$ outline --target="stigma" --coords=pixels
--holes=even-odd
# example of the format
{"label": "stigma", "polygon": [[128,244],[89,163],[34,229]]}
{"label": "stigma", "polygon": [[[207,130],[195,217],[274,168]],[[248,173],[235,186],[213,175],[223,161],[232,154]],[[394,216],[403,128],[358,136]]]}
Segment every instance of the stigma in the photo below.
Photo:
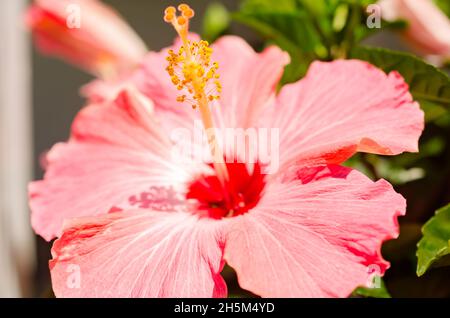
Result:
{"label": "stigma", "polygon": [[177,32],[182,41],[182,46],[177,50],[169,50],[167,58],[168,65],[166,69],[170,77],[172,82],[180,92],[177,101],[183,103],[190,103],[194,109],[200,107],[210,104],[212,101],[220,99],[220,95],[222,88],[219,80],[220,76],[218,72],[219,67],[218,63],[211,60],[211,56],[213,51],[208,42],[203,40],[196,42],[188,39],[190,19],[194,18],[195,12],[189,6],[185,4],[178,5],[178,14],[176,8],[171,6],[165,9],[164,21],[171,24]]}

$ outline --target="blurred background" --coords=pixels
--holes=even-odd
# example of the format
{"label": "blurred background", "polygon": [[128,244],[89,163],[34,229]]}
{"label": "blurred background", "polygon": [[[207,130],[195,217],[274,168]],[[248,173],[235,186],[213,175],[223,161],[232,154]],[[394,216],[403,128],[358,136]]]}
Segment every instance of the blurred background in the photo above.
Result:
{"label": "blurred background", "polygon": [[[50,244],[35,236],[30,227],[26,188],[28,181],[42,178],[43,172],[40,163],[41,156],[57,142],[67,140],[72,120],[84,103],[78,92],[80,87],[90,81],[92,77],[73,67],[56,59],[45,57],[34,50],[29,34],[23,25],[23,13],[29,2],[25,0],[0,1],[0,297],[52,297],[48,263],[50,257]],[[403,297],[413,296],[422,297],[450,297],[450,273],[448,268],[439,269],[419,280],[415,275],[414,248],[420,236],[420,226],[433,214],[435,210],[449,201],[450,192],[449,157],[449,140],[448,129],[437,125],[428,129],[424,138],[428,140],[427,135],[433,136],[434,144],[428,145],[435,154],[425,163],[415,161],[409,157],[403,158],[419,176],[397,183],[397,189],[408,198],[411,208],[402,224],[402,235],[396,244],[387,244],[384,253],[387,259],[393,262],[394,266],[387,274],[385,281],[392,295]],[[167,5],[174,4],[174,1],[136,0],[105,0],[104,2],[116,8],[144,40],[151,50],[158,50],[172,42],[175,32],[162,21],[162,13]],[[369,171],[376,165],[382,170],[381,177],[388,175],[400,178],[389,163],[368,156],[363,160],[355,159],[354,165]],[[395,49],[406,50],[398,36],[388,32],[369,38],[366,43]],[[211,0],[189,0],[189,4],[196,10],[197,18],[193,20],[192,30],[202,32],[202,17]],[[240,34],[258,49],[263,43],[258,35],[246,27],[233,22],[230,32]],[[240,0],[224,0],[220,2],[230,10],[237,10]],[[420,167],[425,164],[433,167],[430,174],[424,176]]]}

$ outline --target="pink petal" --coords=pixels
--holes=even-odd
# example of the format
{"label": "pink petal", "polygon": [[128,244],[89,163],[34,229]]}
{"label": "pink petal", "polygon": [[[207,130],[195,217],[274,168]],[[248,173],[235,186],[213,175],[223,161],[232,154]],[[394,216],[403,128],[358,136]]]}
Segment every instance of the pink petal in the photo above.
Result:
{"label": "pink petal", "polygon": [[[172,45],[157,52],[150,51],[141,62],[136,70],[131,74],[126,74],[119,79],[114,81],[95,80],[82,88],[81,93],[91,101],[98,102],[102,102],[106,100],[114,99],[120,91],[131,84],[139,89],[141,93],[147,96],[154,102],[157,107],[169,108],[173,111],[186,108],[176,101],[176,97],[181,95],[172,82],[166,70],[168,63],[166,59],[170,49],[177,51],[181,45],[181,40],[177,37]],[[196,34],[192,33],[188,35],[192,41],[197,41],[200,37]]]}
{"label": "pink petal", "polygon": [[356,287],[368,284],[372,273],[383,275],[389,264],[382,259],[380,250],[382,241],[398,236],[397,216],[405,214],[405,199],[393,190],[391,185],[384,180],[373,182],[355,170],[337,166],[323,166],[315,168],[298,170],[266,189],[266,195],[255,210],[232,220],[227,231],[224,259],[237,271],[240,286],[258,295],[265,297],[347,297]]}
{"label": "pink petal", "polygon": [[[170,153],[170,144],[164,137],[151,112],[151,105],[140,96],[124,91],[115,102],[102,105],[95,105],[85,108],[77,117],[72,128],[72,136],[69,142],[56,145],[47,156],[48,165],[44,180],[31,183],[29,187],[30,204],[32,212],[32,223],[36,232],[48,240],[61,234],[62,220],[77,217],[104,214],[114,207],[128,205],[132,197],[141,195],[145,197],[148,191],[156,187],[163,189],[178,191],[179,187],[190,178],[186,167],[182,168],[173,162]],[[161,191],[163,196],[168,192]]]}
{"label": "pink petal", "polygon": [[[217,125],[223,128],[246,127],[253,125],[264,107],[275,94],[277,85],[282,75],[285,65],[290,62],[288,54],[275,47],[270,47],[258,55],[243,39],[235,36],[224,36],[211,46],[214,50],[212,60],[219,62],[220,81],[223,87],[220,103],[212,107],[215,113]],[[125,83],[133,83],[141,92],[154,101],[157,110],[164,119],[168,115],[177,116],[168,121],[170,128],[192,127],[193,120],[199,119],[198,112],[193,111],[189,106],[175,101],[180,93],[173,84],[165,69],[167,65],[166,57],[169,49],[177,50],[181,44],[177,38],[174,45],[159,52],[150,52],[146,57],[140,68],[131,76],[113,84],[100,81],[92,83],[83,88],[82,93],[86,96],[95,101],[107,99],[115,95]],[[194,34],[190,34],[193,41],[199,37]]]}
{"label": "pink petal", "polygon": [[[140,62],[147,50],[145,45],[129,26],[125,23],[119,15],[109,7],[96,0],[36,0],[27,12],[26,19],[28,25],[32,31],[38,47],[47,54],[62,58],[98,76],[110,78],[131,70]],[[76,4],[79,8],[81,28],[68,28],[68,22],[71,16],[75,17],[78,11],[70,11]]]}
{"label": "pink petal", "polygon": [[161,156],[167,156],[170,149],[171,143],[166,133],[160,126],[160,120],[155,116],[153,103],[130,85],[127,89],[122,91],[114,101],[101,104],[94,104],[82,110],[76,117],[72,126],[72,131],[71,140],[75,141],[91,143],[100,143],[151,152]]}
{"label": "pink petal", "polygon": [[223,118],[223,124],[224,128],[232,128],[234,127],[245,128],[251,127],[260,114],[263,108],[267,103],[275,94],[277,85],[283,73],[285,66],[289,63],[290,59],[287,53],[282,51],[277,47],[273,46],[266,49],[261,53],[257,53],[241,38],[234,36],[224,36],[214,43],[212,47],[214,51],[212,59],[219,63],[219,72],[221,76],[220,80],[223,87],[220,103],[218,110]]}
{"label": "pink petal", "polygon": [[214,221],[204,219],[200,220],[196,217],[186,213],[155,213],[148,210],[135,210],[124,212],[114,213],[104,216],[73,221],[65,227],[64,235],[55,242],[52,251],[53,258],[50,262],[53,289],[57,297],[227,297],[227,287],[220,274],[223,264],[222,258],[223,250],[220,241],[220,234]]}
{"label": "pink petal", "polygon": [[[134,73],[130,79],[133,83],[141,92],[154,101],[157,108],[162,107],[162,108],[174,111],[186,110],[186,109],[192,113],[192,109],[176,101],[176,97],[180,95],[180,93],[172,82],[170,77],[166,70],[168,63],[166,59],[168,55],[168,51],[172,49],[172,50],[176,51],[180,48],[182,44],[181,40],[177,37],[172,46],[165,48],[158,52],[150,52],[146,57],[138,70]],[[191,41],[199,41],[199,35],[192,33],[188,35]]]}
{"label": "pink petal", "polygon": [[383,17],[388,20],[405,19],[408,23],[408,27],[406,33],[406,37],[413,45],[416,48],[424,54],[441,56],[443,58],[450,58],[450,21],[447,17],[436,5],[432,0],[384,0],[379,2],[382,10]]}
{"label": "pink petal", "polygon": [[288,85],[282,89],[275,106],[267,112],[260,126],[278,128],[280,133],[280,157],[285,165],[292,161],[328,163],[342,163],[357,151],[388,155],[395,155],[406,151],[413,152],[418,151],[418,141],[424,126],[424,116],[418,104],[414,102],[402,77],[397,72],[392,72],[388,75],[368,63],[355,60],[341,60],[328,63],[318,61],[312,64],[306,77],[297,83]]}
{"label": "pink petal", "polygon": [[[172,46],[165,48],[159,52],[149,52],[141,62],[139,68],[135,70],[132,74],[128,74],[115,81],[96,80],[83,87],[81,91],[82,95],[86,97],[92,102],[105,102],[103,101],[114,99],[120,91],[131,85],[137,87],[139,91],[153,101],[155,107],[155,111],[166,131],[170,131],[177,128],[187,128],[192,129],[193,121],[199,117],[198,112],[194,111],[187,105],[180,103],[176,100],[180,93],[173,84],[166,70],[168,63],[166,59],[169,49],[177,50],[181,45],[180,40],[177,38]],[[190,34],[191,40],[197,40],[198,36],[195,34]]]}

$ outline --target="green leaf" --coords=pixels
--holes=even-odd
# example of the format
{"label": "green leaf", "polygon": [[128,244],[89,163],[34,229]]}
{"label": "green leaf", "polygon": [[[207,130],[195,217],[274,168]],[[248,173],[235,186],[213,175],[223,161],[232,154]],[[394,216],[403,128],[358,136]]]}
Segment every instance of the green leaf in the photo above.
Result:
{"label": "green leaf", "polygon": [[244,0],[241,4],[240,10],[232,15],[235,20],[248,26],[263,36],[266,41],[277,45],[290,54],[292,63],[286,68],[282,83],[295,82],[305,74],[311,62],[315,60],[329,60],[347,57],[350,50],[354,45],[380,29],[369,29],[366,24],[366,6],[376,1],[374,0],[284,0]]}
{"label": "green leaf", "polygon": [[435,4],[450,18],[450,2],[447,0],[434,0]]}
{"label": "green leaf", "polygon": [[242,2],[241,7],[241,11],[245,11],[248,12],[258,10],[271,10],[269,11],[275,10],[279,12],[294,11],[297,6],[297,0],[279,0],[275,1],[271,0],[246,0]]}
{"label": "green leaf", "polygon": [[313,53],[317,45],[320,44],[317,33],[312,27],[310,19],[305,12],[301,11],[284,12],[268,11],[260,9],[249,12],[240,12],[233,15],[236,20],[251,27],[266,38],[277,43],[283,48],[292,51],[298,50],[300,47],[303,51]]}
{"label": "green leaf", "polygon": [[360,287],[355,290],[352,294],[353,297],[357,297],[376,298],[391,298],[391,296],[388,291],[383,281],[380,277],[376,277],[375,276],[374,281],[379,283],[379,287],[377,288]]}
{"label": "green leaf", "polygon": [[273,11],[269,11],[263,8],[249,11],[245,10],[234,14],[233,17],[236,21],[240,22],[250,27],[259,33],[270,42],[274,43],[291,55],[292,62],[286,69],[285,75],[283,79],[283,83],[291,82],[297,80],[306,73],[309,64],[319,56],[327,53],[326,49],[321,43],[319,34],[315,29],[307,13],[303,11],[288,11],[284,12],[277,10]]}
{"label": "green leaf", "polygon": [[423,238],[419,241],[416,255],[418,259],[417,271],[417,275],[421,276],[432,266],[446,266],[450,265],[450,204],[437,211],[435,216],[430,219],[422,228]]}
{"label": "green leaf", "polygon": [[408,53],[398,52],[380,48],[360,47],[356,47],[350,52],[350,57],[367,61],[388,73],[392,71],[398,71],[409,85],[413,96],[422,106],[426,113],[427,120],[433,120],[441,116],[450,109],[450,79],[448,75],[433,66],[428,64],[422,60]]}
{"label": "green leaf", "polygon": [[426,122],[431,122],[441,118],[447,113],[447,110],[444,105],[439,104],[422,99],[421,101],[420,99],[420,104],[422,109],[425,113],[425,117]]}
{"label": "green leaf", "polygon": [[220,36],[230,27],[231,19],[230,13],[224,5],[218,2],[212,2],[207,8],[204,16],[203,25],[203,38],[211,43],[213,42]]}
{"label": "green leaf", "polygon": [[346,25],[349,14],[349,6],[347,5],[341,5],[337,7],[333,21],[333,29],[335,32],[339,32],[343,30]]}

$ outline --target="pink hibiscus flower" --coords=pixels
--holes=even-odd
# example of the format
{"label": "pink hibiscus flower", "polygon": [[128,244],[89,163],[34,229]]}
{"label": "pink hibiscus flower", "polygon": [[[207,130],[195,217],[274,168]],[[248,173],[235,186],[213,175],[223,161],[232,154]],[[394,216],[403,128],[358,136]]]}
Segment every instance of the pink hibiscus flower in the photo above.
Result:
{"label": "pink hibiscus flower", "polygon": [[450,21],[446,15],[440,10],[432,0],[381,0],[379,3],[381,7],[383,17],[387,20],[394,20],[403,19],[407,21],[408,25],[405,35],[407,39],[418,52],[429,57],[429,59],[437,64],[444,62],[450,58]]}
{"label": "pink hibiscus flower", "polygon": [[40,50],[48,54],[61,57],[70,62],[97,76],[104,78],[113,78],[124,72],[132,70],[142,59],[145,55],[147,50],[145,45],[129,26],[120,18],[114,10],[97,0],[34,0],[34,4],[29,9],[26,14],[27,25],[31,28],[36,44]]}
{"label": "pink hibiscus flower", "polygon": [[[405,214],[405,200],[384,180],[374,182],[357,171],[339,165],[358,151],[389,155],[418,150],[418,140],[424,125],[423,114],[408,92],[408,86],[396,71],[388,75],[369,64],[354,60],[313,63],[306,77],[295,84],[287,85],[277,94],[276,87],[289,57],[275,46],[257,53],[240,38],[230,36],[221,38],[210,48],[206,42],[189,40],[187,31],[193,11],[183,4],[178,18],[174,7],[166,10],[165,20],[173,24],[182,39],[171,48],[149,53],[139,69],[116,85],[97,83],[88,90],[92,93],[96,89],[94,102],[82,110],[75,120],[69,141],[55,146],[48,154],[48,166],[44,180],[30,183],[30,200],[34,230],[48,240],[58,237],[53,246],[50,264],[53,287],[57,297],[227,297],[227,287],[220,273],[226,263],[236,270],[241,287],[263,297],[347,297],[356,287],[367,284],[374,267],[381,276],[390,265],[382,258],[380,250],[382,242],[398,236],[397,216]],[[244,157],[247,151],[261,146],[260,141],[229,150],[221,141],[223,128],[273,129],[279,132],[278,163],[270,175],[262,174],[268,163],[257,155]],[[177,141],[170,132],[180,129],[194,133],[196,119],[203,123],[208,139],[193,145],[196,149],[207,146],[209,157],[201,162],[195,155],[188,162],[173,154]],[[217,64],[220,65],[221,77],[217,76]],[[179,103],[195,106],[195,110]]]}

